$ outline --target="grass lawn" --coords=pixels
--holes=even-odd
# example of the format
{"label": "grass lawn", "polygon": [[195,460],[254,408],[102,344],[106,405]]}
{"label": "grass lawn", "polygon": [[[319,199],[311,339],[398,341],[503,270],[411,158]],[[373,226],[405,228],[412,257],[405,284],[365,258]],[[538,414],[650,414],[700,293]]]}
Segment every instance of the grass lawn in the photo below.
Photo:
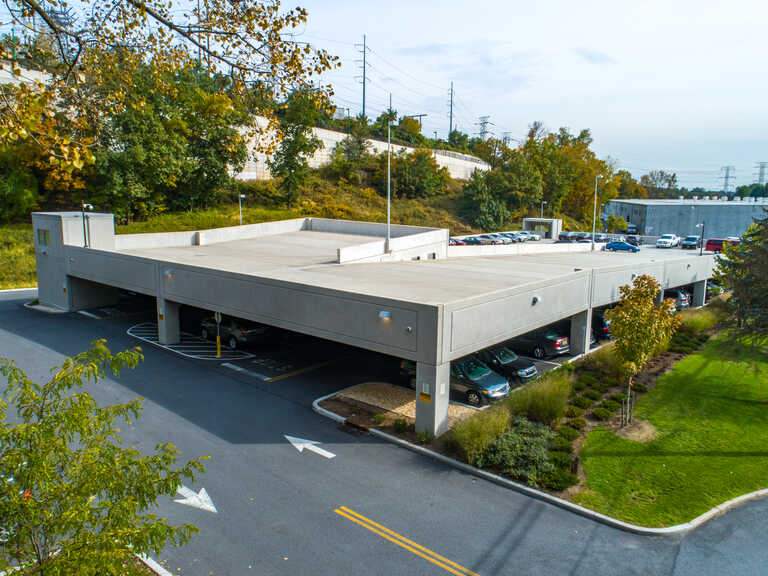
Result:
{"label": "grass lawn", "polygon": [[0,289],[31,287],[36,286],[36,269],[33,239],[33,233],[31,224],[8,224],[0,226]]}
{"label": "grass lawn", "polygon": [[622,438],[602,427],[590,433],[581,454],[588,489],[574,495],[574,501],[605,514],[637,524],[656,527],[672,525],[688,521],[717,505],[742,494],[768,487],[768,339],[763,339],[760,346],[751,346],[725,335],[712,340],[699,352],[679,362],[672,371],[661,378],[656,387],[637,402],[634,416],[651,422],[659,432],[652,442],[640,443]]}

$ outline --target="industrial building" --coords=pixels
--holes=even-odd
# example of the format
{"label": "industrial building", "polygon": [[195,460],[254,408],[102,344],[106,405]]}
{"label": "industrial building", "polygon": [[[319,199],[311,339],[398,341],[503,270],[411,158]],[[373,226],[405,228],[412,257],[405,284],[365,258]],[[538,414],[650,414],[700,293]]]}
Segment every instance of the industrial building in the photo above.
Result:
{"label": "industrial building", "polygon": [[576,354],[588,351],[592,309],[617,302],[621,288],[640,274],[652,275],[666,288],[688,285],[693,287],[694,305],[701,305],[714,264],[713,255],[648,248],[636,254],[592,251],[590,244],[529,243],[513,246],[448,246],[448,230],[393,225],[388,238],[385,224],[308,218],[199,231],[116,236],[113,214],[33,213],[39,299],[42,304],[69,311],[113,305],[122,289],[156,297],[158,334],[162,343],[172,344],[180,338],[179,309],[184,304],[415,361],[417,366],[416,429],[440,433],[447,425],[450,361],[565,318],[571,320],[570,351]]}
{"label": "industrial building", "polygon": [[606,207],[603,219],[610,214],[626,219],[627,223],[636,225],[638,234],[653,236],[672,233],[682,236],[701,234],[701,228],[697,228],[697,224],[703,223],[706,238],[740,237],[756,219],[765,218],[768,207],[768,198],[744,197],[734,197],[731,201],[726,197],[706,197],[686,199],[612,199]]}

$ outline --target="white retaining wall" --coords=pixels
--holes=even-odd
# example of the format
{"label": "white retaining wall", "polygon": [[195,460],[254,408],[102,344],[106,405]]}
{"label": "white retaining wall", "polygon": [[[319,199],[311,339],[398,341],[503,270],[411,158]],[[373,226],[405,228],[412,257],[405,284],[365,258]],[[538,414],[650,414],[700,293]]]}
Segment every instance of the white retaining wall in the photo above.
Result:
{"label": "white retaining wall", "polygon": [[[503,245],[480,245],[448,246],[447,251],[448,258],[463,257],[470,257],[500,255],[517,255],[551,253],[589,252],[591,248],[591,244],[585,243],[550,243],[534,244],[528,242]],[[596,245],[596,250],[600,249],[601,245]]]}
{"label": "white retaining wall", "polygon": [[[470,178],[472,173],[475,169],[488,170],[490,165],[476,157],[451,151],[437,150],[432,150],[433,156],[440,167],[446,167],[452,178],[465,180]],[[347,134],[322,128],[313,128],[314,135],[322,141],[323,145],[309,160],[309,165],[313,168],[318,168],[330,163],[334,147],[346,138]],[[242,180],[264,180],[271,179],[271,175],[267,165],[268,156],[262,153],[251,154],[243,169],[235,178]],[[387,151],[387,143],[383,141],[368,139],[369,152],[379,154]],[[413,152],[416,148],[392,144],[392,154],[405,150],[409,153]],[[266,119],[260,118],[257,122],[258,127],[265,128],[267,124]]]}

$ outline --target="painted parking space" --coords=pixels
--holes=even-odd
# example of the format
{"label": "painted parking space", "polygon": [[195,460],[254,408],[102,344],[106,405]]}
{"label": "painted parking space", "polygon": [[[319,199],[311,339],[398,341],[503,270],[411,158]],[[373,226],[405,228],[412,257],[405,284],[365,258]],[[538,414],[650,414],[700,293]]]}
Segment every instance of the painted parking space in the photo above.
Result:
{"label": "painted parking space", "polygon": [[262,357],[254,358],[244,362],[235,363],[231,362],[225,362],[221,364],[224,367],[242,374],[246,374],[266,382],[276,382],[313,371],[332,364],[336,363],[337,359],[328,360],[312,363],[300,363],[294,362],[288,359],[271,357]]}
{"label": "painted parking space", "polygon": [[180,343],[168,345],[159,343],[157,327],[156,323],[148,322],[132,326],[126,332],[131,336],[153,345],[173,352],[187,358],[202,360],[217,360],[221,361],[244,360],[252,358],[253,354],[239,350],[232,350],[222,345],[221,356],[217,356],[216,343],[184,332],[180,333]]}

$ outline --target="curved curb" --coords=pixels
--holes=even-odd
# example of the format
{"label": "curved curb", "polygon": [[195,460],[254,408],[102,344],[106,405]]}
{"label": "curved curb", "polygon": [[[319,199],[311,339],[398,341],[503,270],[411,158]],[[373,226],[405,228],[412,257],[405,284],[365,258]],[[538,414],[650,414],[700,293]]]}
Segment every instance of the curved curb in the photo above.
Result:
{"label": "curved curb", "polygon": [[[539,490],[507,479],[495,474],[480,469],[376,429],[370,428],[370,434],[417,453],[431,458],[467,473],[516,491],[617,529],[641,535],[670,535],[684,533],[696,528],[731,509],[746,502],[768,496],[768,488],[742,495],[727,501],[713,508],[688,522],[668,527],[655,528],[636,525],[602,514]],[[345,418],[319,406],[319,402],[334,396],[339,392],[316,399],[313,403],[313,409],[318,413],[342,424],[346,422]]]}
{"label": "curved curb", "polygon": [[137,554],[136,556],[144,565],[155,573],[159,576],[173,576],[171,572],[166,569],[151,557]]}

